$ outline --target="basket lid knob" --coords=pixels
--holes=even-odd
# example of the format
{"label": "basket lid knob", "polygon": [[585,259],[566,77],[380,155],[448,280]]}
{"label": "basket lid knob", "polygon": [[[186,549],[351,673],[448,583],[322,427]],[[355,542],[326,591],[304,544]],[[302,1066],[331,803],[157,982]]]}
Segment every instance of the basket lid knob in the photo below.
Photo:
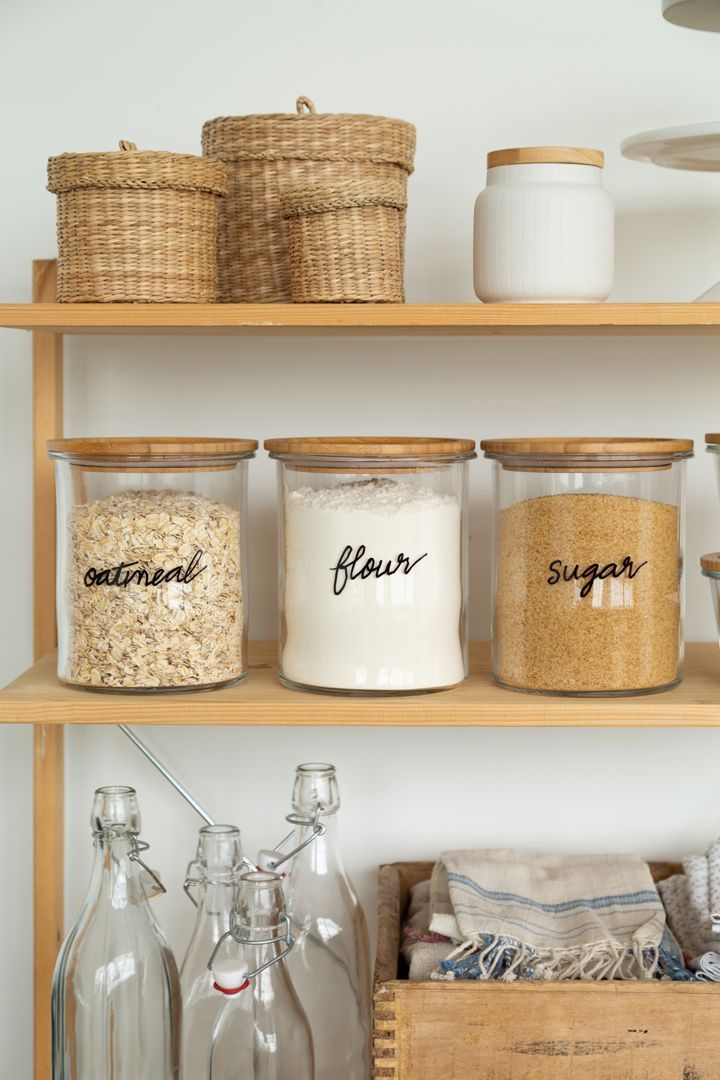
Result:
{"label": "basket lid knob", "polygon": [[299,96],[296,101],[296,109],[298,114],[302,114],[306,111],[311,114],[315,114],[317,110],[314,104],[310,98],[305,96]]}
{"label": "basket lid knob", "polygon": [[123,139],[119,141],[119,149],[122,151],[137,151],[137,146],[134,142]]}

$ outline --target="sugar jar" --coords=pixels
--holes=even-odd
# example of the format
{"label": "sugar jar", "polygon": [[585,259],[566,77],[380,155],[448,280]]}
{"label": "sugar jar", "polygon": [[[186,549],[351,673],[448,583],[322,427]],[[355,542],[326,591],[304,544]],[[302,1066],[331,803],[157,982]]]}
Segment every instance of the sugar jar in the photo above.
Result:
{"label": "sugar jar", "polygon": [[461,682],[467,676],[467,462],[476,455],[473,440],[432,438],[338,437],[271,439],[264,444],[278,464],[281,506],[279,678],[289,687],[359,694],[409,693],[444,688]]}
{"label": "sugar jar", "polygon": [[487,161],[487,188],[478,196],[475,207],[474,267],[475,292],[480,299],[489,302],[574,302],[606,300],[612,289],[614,254],[614,207],[602,184],[603,153],[597,150],[565,147],[527,147],[490,152]]}
{"label": "sugar jar", "polygon": [[678,682],[682,674],[683,638],[684,461],[693,454],[691,439],[533,438],[482,441],[485,456],[495,461],[494,595],[493,604],[493,674],[497,682],[511,689],[563,695],[613,695],[662,690]]}
{"label": "sugar jar", "polygon": [[58,519],[57,550],[58,675],[65,683],[96,690],[182,690],[228,685],[243,678],[247,670],[246,517],[247,462],[258,446],[254,440],[205,438],[98,438],[50,440],[47,451],[55,459]]}

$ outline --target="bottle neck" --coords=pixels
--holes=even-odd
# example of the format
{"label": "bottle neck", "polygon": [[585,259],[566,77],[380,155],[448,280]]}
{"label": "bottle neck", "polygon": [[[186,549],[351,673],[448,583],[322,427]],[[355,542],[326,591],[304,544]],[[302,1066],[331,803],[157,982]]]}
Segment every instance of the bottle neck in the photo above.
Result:
{"label": "bottle neck", "polygon": [[[344,868],[338,840],[338,817],[337,812],[321,814],[317,821],[324,826],[324,832],[318,835],[294,858],[290,873],[291,880],[300,872],[306,871],[321,876],[344,872]],[[300,826],[298,832],[298,844],[312,836],[313,826]]]}
{"label": "bottle neck", "polygon": [[234,882],[226,882],[204,881],[197,888],[196,901],[198,906],[197,913],[198,918],[205,918],[228,917],[235,906],[237,888]]}
{"label": "bottle neck", "polygon": [[278,955],[285,947],[284,941],[288,928],[284,893],[281,878],[274,874],[260,871],[241,876],[236,913],[236,925],[246,945],[249,963],[256,967]]}
{"label": "bottle neck", "polygon": [[140,864],[132,857],[136,849],[136,838],[134,834],[127,832],[111,835],[107,832],[94,836],[95,856],[89,891],[89,896],[97,901],[106,900],[114,909],[147,903],[147,899],[142,882]]}
{"label": "bottle neck", "polygon": [[242,850],[239,830],[236,826],[215,825],[203,827],[200,831],[196,859],[188,865],[185,886],[198,908],[198,916],[220,916],[229,915],[234,906],[237,893],[237,885],[242,866]]}

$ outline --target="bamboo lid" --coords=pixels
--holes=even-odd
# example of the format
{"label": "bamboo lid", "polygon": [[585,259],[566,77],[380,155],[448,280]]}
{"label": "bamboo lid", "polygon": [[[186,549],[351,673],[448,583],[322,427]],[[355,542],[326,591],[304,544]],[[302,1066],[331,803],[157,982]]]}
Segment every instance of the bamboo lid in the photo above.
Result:
{"label": "bamboo lid", "polygon": [[114,437],[110,438],[77,438],[48,440],[47,445],[48,454],[52,457],[81,461],[100,462],[133,460],[138,461],[170,461],[202,458],[210,460],[227,459],[239,459],[253,456],[258,447],[257,440],[240,439],[178,437]]}
{"label": "bamboo lid", "polygon": [[339,436],[335,437],[305,437],[268,439],[263,444],[272,457],[322,457],[337,458],[432,459],[453,457],[470,458],[475,456],[475,440],[431,437],[406,437],[372,436],[366,437]]}
{"label": "bamboo lid", "polygon": [[692,455],[694,444],[692,440],[655,438],[623,438],[619,437],[599,438],[588,437],[562,438],[544,438],[483,440],[480,445],[486,457],[561,458],[589,458],[625,460],[630,459],[662,459],[687,457]]}
{"label": "bamboo lid", "polygon": [[701,567],[703,572],[714,575],[720,575],[720,552],[716,552],[700,556],[700,561]]}
{"label": "bamboo lid", "polygon": [[708,445],[712,446],[716,446],[720,445],[720,433],[709,433],[705,435],[705,441]]}
{"label": "bamboo lid", "polygon": [[139,150],[134,143],[121,139],[118,152],[65,153],[48,160],[48,190],[56,194],[86,188],[200,191],[222,196],[227,195],[227,168],[224,162],[206,157],[160,151]]}
{"label": "bamboo lid", "polygon": [[487,168],[501,166],[523,164],[540,164],[551,163],[588,165],[602,168],[604,163],[604,152],[595,149],[575,147],[540,146],[534,147],[507,148],[490,152],[487,158]]}

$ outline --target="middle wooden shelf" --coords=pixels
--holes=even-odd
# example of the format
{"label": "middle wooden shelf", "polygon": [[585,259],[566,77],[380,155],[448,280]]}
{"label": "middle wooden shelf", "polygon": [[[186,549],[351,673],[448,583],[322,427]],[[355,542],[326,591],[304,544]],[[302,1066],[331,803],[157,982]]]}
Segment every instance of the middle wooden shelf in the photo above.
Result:
{"label": "middle wooden shelf", "polygon": [[120,694],[69,688],[57,680],[54,654],[48,655],[0,692],[0,723],[87,724],[142,724],[279,726],[518,727],[720,727],[720,656],[717,645],[708,643],[688,645],[684,682],[675,689],[655,694],[605,698],[555,697],[510,692],[495,685],[490,678],[490,651],[488,642],[471,645],[471,675],[462,685],[447,691],[407,696],[364,697],[297,692],[283,688],[275,676],[276,646],[274,642],[257,642],[250,644],[248,681],[228,689],[194,692]]}

